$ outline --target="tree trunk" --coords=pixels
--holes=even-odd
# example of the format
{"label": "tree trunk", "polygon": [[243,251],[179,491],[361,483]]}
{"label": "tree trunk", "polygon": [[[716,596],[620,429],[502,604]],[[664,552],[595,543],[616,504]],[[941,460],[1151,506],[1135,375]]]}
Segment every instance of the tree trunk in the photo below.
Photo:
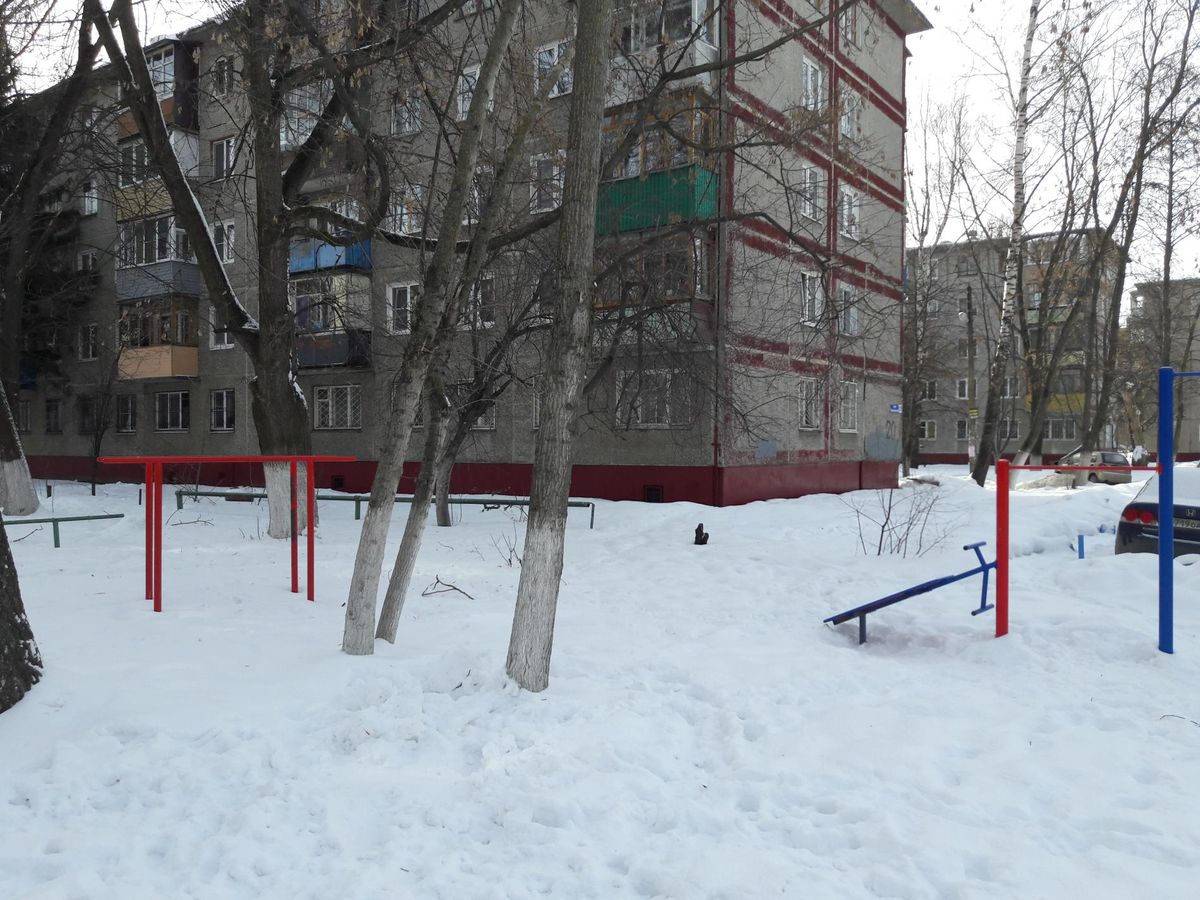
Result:
{"label": "tree trunk", "polygon": [[407,341],[398,376],[394,408],[387,426],[369,502],[358,545],[346,607],[343,651],[352,655],[373,654],[377,597],[385,547],[394,505],[394,495],[403,467],[405,453],[434,348],[434,338],[447,305],[456,245],[468,193],[475,176],[483,127],[503,61],[516,26],[521,3],[502,3],[478,76],[475,92],[463,127],[451,185],[444,205],[438,243],[426,273],[412,333]]}
{"label": "tree trunk", "polygon": [[1000,413],[1000,400],[1007,370],[1012,330],[1013,305],[1018,293],[1018,283],[1021,273],[1026,197],[1025,171],[1028,119],[1028,100],[1033,44],[1037,26],[1040,0],[1034,0],[1030,6],[1022,60],[1021,76],[1016,113],[1016,136],[1013,165],[1013,212],[1005,272],[1005,279],[998,334],[989,372],[987,402],[976,456],[971,473],[973,479],[982,486],[985,482],[996,453],[995,437]]}
{"label": "tree trunk", "polygon": [[572,431],[586,374],[593,316],[593,281],[596,193],[601,161],[600,139],[608,72],[612,0],[579,0],[575,47],[574,81],[566,145],[574,149],[567,159],[556,271],[552,297],[554,322],[549,343],[544,416],[540,419],[526,539],[506,667],[508,674],[524,689],[538,692],[547,688],[555,617],[563,559],[566,517],[572,466]]}
{"label": "tree trunk", "polygon": [[27,516],[38,510],[39,502],[16,429],[16,418],[13,414],[6,391],[0,387],[0,458],[0,513],[12,516]]}
{"label": "tree trunk", "polygon": [[437,460],[445,431],[446,416],[431,414],[421,467],[406,522],[405,529],[388,584],[375,636],[394,644],[400,618],[415,565],[423,539],[430,503],[434,490]]}
{"label": "tree trunk", "polygon": [[436,465],[435,485],[436,507],[436,524],[440,527],[451,527],[453,523],[450,510],[450,481],[455,462],[455,456],[445,452],[438,459]]}
{"label": "tree trunk", "polygon": [[16,569],[4,525],[0,523],[0,714],[12,707],[41,679],[42,660],[22,603]]}

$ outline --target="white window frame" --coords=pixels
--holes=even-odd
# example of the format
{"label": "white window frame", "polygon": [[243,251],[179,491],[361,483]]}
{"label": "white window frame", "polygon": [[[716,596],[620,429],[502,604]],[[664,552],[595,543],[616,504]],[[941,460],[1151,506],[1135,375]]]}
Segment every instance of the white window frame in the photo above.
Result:
{"label": "white window frame", "polygon": [[124,434],[136,433],[137,427],[137,414],[138,406],[137,401],[138,397],[134,394],[118,394],[116,400],[116,416],[115,429],[117,433]]}
{"label": "white window frame", "polygon": [[231,263],[235,261],[235,248],[236,230],[234,222],[215,222],[212,227],[214,245],[221,263]]}
{"label": "white window frame", "polygon": [[798,398],[799,427],[800,431],[818,431],[822,428],[823,408],[821,393],[821,382],[818,378],[803,377],[799,379],[797,392]]}
{"label": "white window frame", "polygon": [[960,378],[956,380],[956,399],[961,400],[969,400],[969,379],[965,378]]}
{"label": "white window frame", "polygon": [[839,14],[838,29],[844,46],[848,45],[857,48],[861,45],[861,35],[859,17],[859,6],[857,4],[843,9]]}
{"label": "white window frame", "polygon": [[922,385],[922,393],[919,400],[937,401],[937,385],[938,383],[936,379],[925,379]]}
{"label": "white window frame", "polygon": [[860,332],[860,319],[857,295],[853,288],[847,285],[840,285],[839,290],[839,329],[841,334],[848,336],[857,336]]}
{"label": "white window frame", "polygon": [[81,273],[98,271],[98,254],[96,250],[90,249],[81,251],[77,254],[76,263],[76,271]]}
{"label": "white window frame", "polygon": [[[125,268],[152,265],[167,261],[189,262],[194,261],[186,231],[177,224],[174,215],[169,214],[124,222],[119,225],[119,246],[118,267]],[[147,223],[165,221],[167,249],[166,254],[158,255],[163,236],[158,233],[160,226],[155,225],[153,241],[147,241],[144,234],[138,234],[136,228],[146,229]],[[153,245],[153,258],[145,254],[145,250]]]}
{"label": "white window frame", "polygon": [[814,326],[819,326],[824,315],[824,290],[821,276],[815,272],[800,272],[800,307],[801,319],[803,323]]}
{"label": "white window frame", "polygon": [[[565,151],[560,150],[555,152],[535,155],[530,158],[530,213],[538,213],[551,211],[561,206],[565,181]],[[538,173],[538,164],[553,161],[553,170],[547,180]],[[544,193],[548,194],[549,204],[539,203],[539,198]],[[548,190],[542,189],[548,186]]]}
{"label": "white window frame", "polygon": [[157,98],[162,99],[173,95],[175,86],[174,46],[146,55],[146,63],[155,92]]}
{"label": "white window frame", "polygon": [[[210,157],[212,161],[212,180],[223,180],[232,176],[237,152],[237,143],[235,137],[226,137],[210,141]],[[217,164],[220,157],[221,165]]]}
{"label": "white window frame", "polygon": [[998,438],[1002,440],[1020,440],[1020,420],[1015,418],[1001,418],[998,423]]}
{"label": "white window frame", "polygon": [[99,326],[95,323],[87,323],[79,327],[78,360],[83,361],[94,361],[98,359],[98,349]]}
{"label": "white window frame", "polygon": [[212,95],[218,97],[225,97],[232,91],[233,71],[233,62],[230,56],[221,56],[214,61],[211,72]]}
{"label": "white window frame", "polygon": [[149,153],[144,142],[139,138],[120,143],[118,150],[119,159],[118,164],[118,183],[120,187],[127,187],[142,183],[149,179],[150,163]]}
{"label": "white window frame", "polygon": [[393,195],[385,225],[386,229],[405,235],[420,234],[424,225],[424,190],[421,184],[410,183]]}
{"label": "white window frame", "polygon": [[227,328],[220,327],[216,321],[216,311],[210,305],[209,314],[209,350],[218,351],[231,349],[235,346],[235,342]]}
{"label": "white window frame", "polygon": [[[220,388],[210,390],[209,413],[209,431],[216,433],[230,433],[235,430],[236,420],[236,392],[234,388]],[[217,400],[219,394],[221,398],[221,402],[218,408]]]}
{"label": "white window frame", "polygon": [[801,215],[813,221],[819,221],[824,219],[826,172],[820,165],[810,163],[804,165],[802,169],[802,184],[800,206]]}
{"label": "white window frame", "polygon": [[422,129],[423,98],[421,92],[416,88],[411,88],[406,92],[398,92],[393,95],[391,115],[391,133],[395,136],[410,136],[420,133]]}
{"label": "white window frame", "polygon": [[965,419],[958,419],[956,422],[956,440],[961,441],[966,441],[970,439],[970,431],[969,420]]}
{"label": "white window frame", "polygon": [[805,57],[801,64],[801,105],[810,112],[821,112],[825,107],[827,102],[826,93],[826,81],[824,67],[813,58]]}
{"label": "white window frame", "polygon": [[849,88],[842,88],[841,107],[839,118],[839,131],[841,136],[852,141],[859,141],[862,132],[861,125],[862,97],[857,92]]}
{"label": "white window frame", "polygon": [[1019,395],[1019,376],[1015,375],[1005,375],[1002,393],[1002,399],[1016,399]]}
{"label": "white window frame", "polygon": [[[489,329],[495,326],[497,322],[497,286],[494,274],[484,272],[470,288],[464,313],[460,327],[474,329]],[[483,314],[482,296],[484,284],[488,285],[491,294],[490,317],[486,319]]]}
{"label": "white window frame", "polygon": [[[356,384],[314,386],[314,430],[360,430],[362,426],[361,386]],[[321,424],[323,414],[326,424]]]}
{"label": "white window frame", "polygon": [[[420,286],[419,282],[397,282],[386,285],[386,314],[388,331],[393,334],[410,334],[416,297]],[[405,290],[405,323],[402,328],[397,326],[395,312],[396,308],[395,303],[396,294],[397,290]]]}
{"label": "white window frame", "polygon": [[455,98],[457,116],[458,120],[465,120],[475,93],[478,89],[479,78],[481,67],[477,65],[464,68],[458,77],[455,92]]}
{"label": "white window frame", "polygon": [[[677,370],[656,368],[643,370],[635,369],[624,370],[620,375],[617,409],[618,425],[640,430],[662,430],[679,427],[687,422],[677,421],[676,412],[672,410],[674,395],[675,382],[682,374]],[[645,417],[646,410],[643,402],[645,395],[644,384],[649,379],[664,379],[658,388],[663,392],[660,397],[665,415],[665,420],[648,421]],[[636,383],[639,389],[636,396],[627,399],[626,395],[631,385]]]}
{"label": "white window frame", "polygon": [[842,380],[839,384],[838,430],[842,433],[857,433],[859,420],[859,405],[858,382]]}
{"label": "white window frame", "polygon": [[473,431],[495,431],[497,424],[497,405],[495,400],[482,401],[486,403],[485,410],[473,424],[470,429]]}
{"label": "white window frame", "polygon": [[936,420],[925,419],[918,422],[918,439],[922,441],[935,441],[937,438],[937,424]]}
{"label": "white window frame", "polygon": [[[535,85],[537,90],[541,89],[543,80],[561,60],[570,46],[570,40],[560,40],[540,46],[536,50],[534,56]],[[558,81],[551,89],[548,96],[554,99],[571,93],[573,86],[572,69],[568,65],[563,71]]]}
{"label": "white window frame", "polygon": [[839,206],[838,227],[840,235],[855,240],[859,240],[861,232],[861,198],[858,192],[851,188],[843,186],[839,188]]}
{"label": "white window frame", "polygon": [[[190,391],[168,391],[154,393],[155,401],[154,406],[155,416],[154,423],[156,432],[188,432],[190,428]],[[164,428],[161,424],[164,401],[167,424]]]}
{"label": "white window frame", "polygon": [[95,176],[90,176],[81,183],[79,202],[80,214],[84,216],[96,215],[99,211],[99,192]]}

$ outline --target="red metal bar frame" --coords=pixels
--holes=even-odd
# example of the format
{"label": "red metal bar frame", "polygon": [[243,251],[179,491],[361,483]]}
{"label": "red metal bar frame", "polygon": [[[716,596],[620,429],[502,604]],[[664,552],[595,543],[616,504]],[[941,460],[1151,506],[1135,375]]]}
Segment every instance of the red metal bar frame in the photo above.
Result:
{"label": "red metal bar frame", "polygon": [[315,540],[314,535],[315,513],[314,466],[312,460],[306,460],[306,506],[307,524],[306,557],[307,570],[306,574],[307,594],[307,599],[311,602],[315,601],[315,590],[314,586],[315,564],[314,559]]}
{"label": "red metal bar frame", "polygon": [[268,455],[264,456],[157,456],[99,457],[97,461],[102,464],[123,465],[142,465],[144,469],[146,509],[145,559],[146,599],[153,600],[155,612],[162,612],[162,587],[163,463],[243,463],[288,462],[291,481],[291,556],[292,592],[299,594],[296,477],[298,463],[303,462],[306,468],[306,502],[308,514],[307,557],[307,599],[314,602],[315,546],[313,528],[315,508],[314,463],[319,462],[353,462],[358,458],[351,456],[295,455]]}
{"label": "red metal bar frame", "polygon": [[297,510],[297,464],[295,460],[289,460],[290,544],[291,576],[291,593],[299,593],[298,568],[298,544],[297,527],[298,523]]}
{"label": "red metal bar frame", "polygon": [[997,491],[996,510],[996,602],[995,637],[999,638],[1009,633],[1009,545],[1010,473],[1014,471],[1160,471],[1161,466],[1015,465],[1004,459],[999,459],[996,463]]}

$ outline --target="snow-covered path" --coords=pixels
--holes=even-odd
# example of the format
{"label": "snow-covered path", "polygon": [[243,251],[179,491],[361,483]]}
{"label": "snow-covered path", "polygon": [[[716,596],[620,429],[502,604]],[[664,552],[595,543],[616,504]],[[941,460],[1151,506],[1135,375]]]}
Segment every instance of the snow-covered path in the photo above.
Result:
{"label": "snow-covered path", "polygon": [[[319,534],[318,602],[310,605],[287,592],[287,545],[257,538],[266,511],[240,503],[188,503],[166,528],[165,613],[155,616],[142,598],[141,517],[134,488],[56,488],[57,512],[125,511],[126,520],[64,527],[61,551],[41,532],[14,544],[27,606],[48,667],[44,681],[0,721],[0,898],[409,898],[949,898],[1195,898],[1200,886],[1200,698],[1200,565],[1177,564],[1176,656],[1156,653],[1155,557],[1112,555],[1109,526],[1137,486],[1014,493],[1012,635],[995,642],[991,614],[971,617],[979,589],[975,580],[880,611],[869,619],[870,643],[859,648],[853,623],[831,630],[823,617],[917,581],[970,567],[962,543],[992,538],[992,495],[942,468],[937,517],[950,532],[943,545],[919,558],[864,556],[850,502],[868,507],[874,494],[768,502],[733,509],[600,503],[593,532],[573,510],[550,690],[538,696],[517,692],[502,676],[517,575],[503,543],[521,537],[517,513],[464,508],[458,528],[430,530],[395,647],[379,642],[374,658],[350,658],[339,653],[343,599],[357,534],[350,504],[325,504]],[[438,576],[471,594],[417,595]],[[1089,533],[1088,560],[1078,561],[1071,545],[1077,532]],[[701,520],[713,539],[695,548],[690,534]],[[10,525],[10,540],[33,530]]]}

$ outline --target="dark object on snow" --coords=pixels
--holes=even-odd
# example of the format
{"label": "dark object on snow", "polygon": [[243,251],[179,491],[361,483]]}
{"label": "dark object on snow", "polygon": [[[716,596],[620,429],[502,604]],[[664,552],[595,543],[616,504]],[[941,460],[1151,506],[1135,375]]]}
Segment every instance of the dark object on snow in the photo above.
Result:
{"label": "dark object on snow", "polygon": [[707,545],[709,538],[709,534],[703,530],[703,522],[697,525],[695,532],[695,538],[694,543],[697,545]]}

